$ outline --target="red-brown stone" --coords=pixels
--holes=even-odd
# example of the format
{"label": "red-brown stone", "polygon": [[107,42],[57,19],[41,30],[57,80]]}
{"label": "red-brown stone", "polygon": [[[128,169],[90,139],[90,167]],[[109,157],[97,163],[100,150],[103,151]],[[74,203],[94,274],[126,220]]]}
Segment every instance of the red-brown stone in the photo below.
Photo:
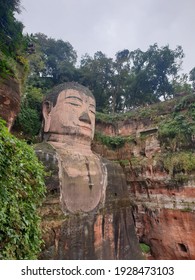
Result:
{"label": "red-brown stone", "polygon": [[4,119],[6,122],[9,130],[10,130],[18,113],[19,113],[20,105],[20,88],[19,84],[15,79],[11,78],[7,78],[7,79],[0,80],[0,117]]}

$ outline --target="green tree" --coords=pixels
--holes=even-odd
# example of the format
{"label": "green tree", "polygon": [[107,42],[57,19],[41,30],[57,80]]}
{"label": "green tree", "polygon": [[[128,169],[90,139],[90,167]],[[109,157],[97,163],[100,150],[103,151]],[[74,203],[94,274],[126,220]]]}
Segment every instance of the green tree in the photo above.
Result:
{"label": "green tree", "polygon": [[24,137],[30,141],[32,141],[36,140],[35,135],[36,137],[39,133],[41,128],[42,114],[42,106],[43,96],[44,96],[41,89],[39,88],[34,87],[30,86],[27,86],[25,90],[25,94],[22,96],[21,109],[19,114],[16,119],[15,123],[12,129],[12,131],[22,131]]}
{"label": "green tree", "polygon": [[129,50],[124,50],[117,53],[115,60],[109,58],[101,52],[96,52],[92,58],[87,54],[82,58],[80,68],[80,77],[79,81],[91,89],[96,99],[97,109],[99,111],[113,112],[113,113],[122,111],[124,106],[125,84],[128,76],[129,70],[129,60],[128,62],[129,54]]}
{"label": "green tree", "polygon": [[166,99],[172,97],[174,93],[173,82],[176,78],[181,67],[182,61],[184,54],[182,49],[179,45],[175,50],[171,50],[168,45],[160,48],[155,44],[148,48],[148,50],[144,52],[138,49],[130,53],[130,61],[131,69],[130,74],[127,85],[127,90],[126,107],[130,108],[133,106],[138,106],[144,104],[149,104],[154,102],[158,102],[162,98]]}
{"label": "green tree", "polygon": [[17,54],[19,52],[17,51],[26,47],[26,43],[25,39],[22,34],[23,28],[23,24],[15,19],[14,14],[15,12],[19,13],[20,11],[20,0],[1,0],[0,3],[0,49],[4,54],[13,56],[14,58]]}
{"label": "green tree", "polygon": [[38,33],[32,36],[35,44],[36,51],[30,58],[31,71],[30,76],[32,83],[34,78],[36,82],[45,81],[49,82],[49,86],[53,86],[60,83],[74,80],[74,75],[76,70],[75,66],[77,58],[77,55],[71,44],[62,40],[56,40],[52,38],[48,38],[45,34]]}
{"label": "green tree", "polygon": [[193,90],[195,90],[195,67],[190,71],[189,75],[189,79],[192,83]]}
{"label": "green tree", "polygon": [[113,75],[113,62],[111,58],[107,58],[106,55],[101,52],[95,52],[94,57],[90,57],[87,53],[86,55],[82,57],[81,64],[79,70],[79,79],[78,79],[80,83],[90,88],[92,91],[95,97],[96,101],[96,106],[98,111],[105,111],[109,110],[110,89],[111,85],[111,79]]}
{"label": "green tree", "polygon": [[111,85],[110,89],[111,95],[111,109],[112,113],[124,111],[124,108],[126,94],[126,90],[125,86],[127,82],[129,75],[130,68],[129,59],[129,54],[130,54],[129,50],[125,49],[125,50],[117,52],[115,56],[115,60],[113,63],[113,74],[111,80]]}
{"label": "green tree", "polygon": [[159,49],[157,44],[153,44],[155,45],[149,47],[148,51],[146,53],[148,62],[146,67],[149,69],[151,75],[154,88],[156,94],[158,98],[162,97],[165,99],[172,97],[173,93],[173,90],[171,81],[177,76],[178,72],[181,68],[182,60],[184,56],[183,50],[181,46],[178,46],[175,50],[171,50],[168,45],[160,48]]}
{"label": "green tree", "polygon": [[14,14],[20,12],[20,0],[1,0],[0,3],[0,74],[1,78],[12,77],[16,78],[20,84],[23,84],[28,70],[28,62],[26,58],[26,54],[28,43],[27,37],[22,35],[23,28],[23,24],[15,19]]}
{"label": "green tree", "polygon": [[180,94],[188,94],[192,93],[192,87],[190,83],[188,81],[188,75],[186,74],[182,74],[181,76],[177,76],[175,79],[174,78],[172,82],[173,92],[174,90],[173,95],[174,97],[178,95],[178,94],[182,95]]}
{"label": "green tree", "polygon": [[150,82],[150,78],[146,70],[141,70],[136,74],[132,71],[128,77],[127,76],[126,86],[125,105],[126,109],[129,109],[138,107],[142,105],[148,105],[160,101],[158,97],[155,95]]}

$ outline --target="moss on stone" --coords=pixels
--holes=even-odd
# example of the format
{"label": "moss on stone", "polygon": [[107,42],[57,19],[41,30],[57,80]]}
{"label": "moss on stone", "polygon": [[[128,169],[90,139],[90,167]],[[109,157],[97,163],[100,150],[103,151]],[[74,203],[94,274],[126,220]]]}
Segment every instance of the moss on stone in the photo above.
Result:
{"label": "moss on stone", "polygon": [[146,254],[150,252],[150,248],[147,244],[143,243],[140,243],[140,247],[142,251],[142,252]]}

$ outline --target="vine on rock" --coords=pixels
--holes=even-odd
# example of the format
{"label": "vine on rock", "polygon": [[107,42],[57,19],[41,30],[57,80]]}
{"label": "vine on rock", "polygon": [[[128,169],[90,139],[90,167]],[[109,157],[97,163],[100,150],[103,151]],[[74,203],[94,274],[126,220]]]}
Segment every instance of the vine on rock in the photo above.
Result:
{"label": "vine on rock", "polygon": [[42,165],[38,160],[32,148],[24,142],[19,140],[10,134],[5,126],[5,122],[0,119],[0,198],[0,259],[36,259],[41,247],[42,239],[41,241],[40,219],[38,215],[38,208],[44,197],[45,190],[44,179],[44,169]]}

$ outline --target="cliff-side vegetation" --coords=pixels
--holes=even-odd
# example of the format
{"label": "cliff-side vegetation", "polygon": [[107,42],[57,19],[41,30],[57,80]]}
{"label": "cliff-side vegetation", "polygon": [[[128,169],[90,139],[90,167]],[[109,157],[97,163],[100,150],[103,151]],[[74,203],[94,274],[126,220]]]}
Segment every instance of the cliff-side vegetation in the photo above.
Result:
{"label": "cliff-side vegetation", "polygon": [[36,259],[40,250],[41,240],[41,234],[39,225],[40,221],[37,210],[44,196],[45,189],[44,184],[44,170],[42,165],[38,161],[32,148],[22,141],[20,141],[9,133],[2,120],[0,120],[0,198],[1,196],[0,205],[0,259]]}
{"label": "cliff-side vegetation", "polygon": [[172,111],[158,124],[159,132],[158,137],[161,143],[161,146],[165,149],[173,152],[178,151],[182,149],[188,148],[189,149],[193,149],[194,138],[195,134],[195,123],[194,125],[195,117],[195,95],[193,94],[191,95],[187,95],[180,99],[175,105]]}
{"label": "cliff-side vegetation", "polygon": [[[118,123],[121,122],[131,121],[140,122],[149,127],[155,126],[158,130],[158,138],[161,143],[161,147],[165,149],[173,152],[179,149],[192,147],[195,135],[195,95],[191,94],[183,97],[177,98],[163,102],[144,107],[140,107],[139,109],[133,110],[123,114],[112,114],[96,113],[96,123],[109,124],[114,126],[117,132]],[[117,136],[108,136],[104,135],[99,132],[96,132],[96,140],[101,142],[110,148],[121,147],[127,142],[135,141],[140,142],[146,138],[144,134],[138,139],[135,138],[135,135],[131,135],[126,137],[115,135]],[[116,145],[112,145],[111,143],[116,143]]]}
{"label": "cliff-side vegetation", "polygon": [[[194,153],[193,153],[189,151],[182,151],[180,152],[172,153],[168,153],[161,156],[161,159],[163,162],[165,170],[167,170],[171,176],[179,178],[182,178],[181,174],[182,175],[186,175],[189,174],[193,171],[195,171],[195,158]],[[184,178],[186,177],[184,176],[182,177]],[[178,175],[179,173],[180,175],[180,176]]]}
{"label": "cliff-side vegetation", "polygon": [[134,140],[134,138],[130,136],[129,137],[115,136],[108,136],[103,134],[99,132],[96,132],[95,135],[94,140],[100,142],[109,148],[114,150],[119,148],[123,147],[126,142],[130,142],[129,143]]}
{"label": "cliff-side vegetation", "polygon": [[[175,184],[179,184],[188,180],[195,170],[195,164],[194,155],[195,151],[194,147],[195,135],[195,97],[194,93],[189,95],[185,95],[174,99],[149,106],[124,114],[118,114],[112,119],[110,115],[106,120],[106,115],[101,113],[97,115],[97,123],[101,126],[102,122],[103,127],[112,125],[115,128],[116,134],[115,136],[107,136],[97,130],[95,140],[111,149],[116,150],[118,147],[116,158],[122,166],[127,168],[130,167],[137,176],[142,176],[149,166],[153,166],[153,168],[162,171],[167,172],[169,180],[173,180]],[[136,122],[143,127],[143,131],[137,134],[135,130],[128,136],[117,135],[118,124],[132,124],[134,128]],[[154,153],[152,156],[146,157],[146,142],[150,143],[155,137],[159,142],[161,152]],[[125,159],[125,149],[128,149],[127,157]],[[138,150],[138,154],[134,154],[134,149]],[[123,147],[125,143],[129,144],[125,147]],[[123,158],[119,158],[121,154]]]}
{"label": "cliff-side vegetation", "polygon": [[23,138],[25,135],[25,139],[29,141],[29,142],[33,142],[36,141],[37,137],[36,137],[39,133],[41,126],[41,122],[42,118],[41,113],[41,107],[43,96],[41,89],[40,89],[33,87],[26,87],[26,91],[24,96],[22,97],[21,108],[20,112],[17,118],[16,119],[14,127],[15,132],[17,131],[20,133],[16,135]]}
{"label": "cliff-side vegetation", "polygon": [[22,23],[16,19],[14,13],[20,13],[20,0],[14,0],[6,1],[4,0],[0,2],[0,78],[12,77],[16,79],[21,83],[24,83],[25,76],[27,72],[28,68],[28,61],[25,56],[27,48],[28,42],[28,37],[22,35],[23,27],[24,27]]}

